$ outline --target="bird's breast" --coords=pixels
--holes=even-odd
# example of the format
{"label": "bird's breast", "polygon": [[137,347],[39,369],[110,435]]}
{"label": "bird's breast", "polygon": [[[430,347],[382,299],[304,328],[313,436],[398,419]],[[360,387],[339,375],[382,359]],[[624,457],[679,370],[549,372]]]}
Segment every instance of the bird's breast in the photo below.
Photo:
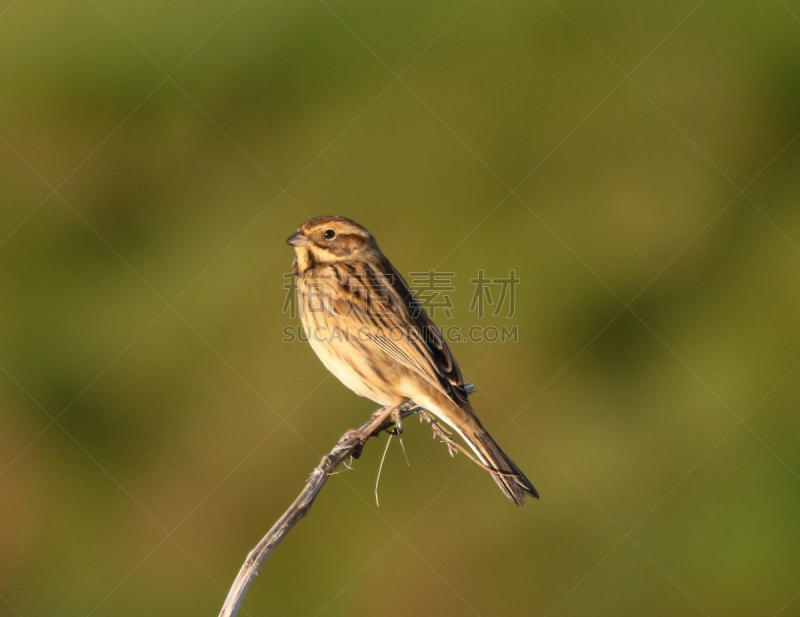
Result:
{"label": "bird's breast", "polygon": [[358,321],[341,309],[335,297],[317,293],[298,283],[298,295],[300,306],[300,316],[310,345],[326,368],[346,386],[357,394],[370,399],[381,405],[386,405],[404,400],[394,392],[391,384],[397,381],[397,365],[390,362],[365,338],[363,322]]}

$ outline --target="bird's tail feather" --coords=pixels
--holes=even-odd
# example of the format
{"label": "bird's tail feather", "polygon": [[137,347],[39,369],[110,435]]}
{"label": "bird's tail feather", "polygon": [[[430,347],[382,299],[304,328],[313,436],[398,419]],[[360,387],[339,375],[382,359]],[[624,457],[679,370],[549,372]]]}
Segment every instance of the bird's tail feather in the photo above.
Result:
{"label": "bird's tail feather", "polygon": [[473,451],[484,466],[488,468],[494,480],[509,499],[519,506],[524,505],[526,496],[530,496],[538,499],[539,495],[534,486],[510,458],[506,455],[485,429],[480,429],[465,431],[461,429],[456,429]]}

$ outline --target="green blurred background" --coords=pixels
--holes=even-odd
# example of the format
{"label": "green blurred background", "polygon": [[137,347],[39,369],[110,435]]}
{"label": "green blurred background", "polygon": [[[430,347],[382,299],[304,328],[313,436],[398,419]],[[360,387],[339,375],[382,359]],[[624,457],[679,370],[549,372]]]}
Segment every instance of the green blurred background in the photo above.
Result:
{"label": "green blurred background", "polygon": [[[800,449],[798,445],[800,258],[800,1],[426,2],[98,0],[85,2],[1,0],[0,30],[0,616],[215,615],[246,553],[290,503],[322,453],[375,408],[330,378],[306,344],[282,342],[283,328],[297,322],[282,311],[292,254],[282,241],[310,216],[337,212],[369,227],[400,271],[453,271],[453,319],[436,314],[440,325],[518,326],[518,343],[453,343],[454,353],[478,391],[471,400],[486,425],[541,491],[542,500],[514,509],[484,472],[445,451],[416,420],[407,423],[408,468],[395,441],[387,454],[377,508],[372,494],[383,445],[373,441],[353,469],[331,479],[311,513],[269,559],[243,605],[248,615],[548,615],[781,616],[800,615]],[[506,276],[512,267],[520,279],[514,318],[469,313],[475,275]]]}

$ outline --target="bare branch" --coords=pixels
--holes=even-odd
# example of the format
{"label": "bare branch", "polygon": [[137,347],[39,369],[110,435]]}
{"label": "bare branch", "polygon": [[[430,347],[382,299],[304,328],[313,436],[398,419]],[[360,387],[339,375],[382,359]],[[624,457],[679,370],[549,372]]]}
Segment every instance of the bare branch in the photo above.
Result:
{"label": "bare branch", "polygon": [[220,613],[220,617],[235,617],[250,585],[256,576],[260,567],[272,551],[288,533],[308,512],[315,499],[331,474],[351,456],[357,458],[366,441],[394,425],[393,417],[399,412],[402,419],[420,410],[413,402],[408,402],[398,407],[392,406],[381,408],[373,414],[370,420],[357,429],[346,432],[328,455],[324,456],[311,474],[299,496],[250,553],[240,570],[231,588]]}
{"label": "bare branch", "polygon": [[[374,412],[369,420],[357,429],[346,432],[328,455],[324,456],[311,474],[299,496],[250,553],[240,570],[230,590],[218,617],[235,617],[248,590],[263,563],[278,544],[289,532],[308,512],[315,499],[331,474],[351,457],[358,458],[367,440],[391,428],[398,428],[399,421],[417,412],[432,425],[435,434],[443,435],[450,448],[452,440],[444,434],[430,414],[410,401],[397,406],[386,406]],[[471,383],[465,383],[466,394],[472,394],[476,388]]]}

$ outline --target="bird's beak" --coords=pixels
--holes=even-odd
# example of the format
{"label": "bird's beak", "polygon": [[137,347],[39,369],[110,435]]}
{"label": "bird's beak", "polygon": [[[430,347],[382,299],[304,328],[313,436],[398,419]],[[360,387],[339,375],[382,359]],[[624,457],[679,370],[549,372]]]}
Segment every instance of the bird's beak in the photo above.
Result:
{"label": "bird's beak", "polygon": [[295,247],[305,246],[308,242],[308,238],[300,231],[299,231],[287,238],[286,243]]}

